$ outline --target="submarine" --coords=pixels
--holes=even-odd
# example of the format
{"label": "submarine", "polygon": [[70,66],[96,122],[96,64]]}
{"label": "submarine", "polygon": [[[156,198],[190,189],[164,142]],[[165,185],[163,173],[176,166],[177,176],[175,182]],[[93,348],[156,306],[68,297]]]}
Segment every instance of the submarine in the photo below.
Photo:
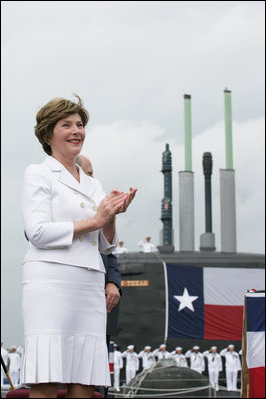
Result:
{"label": "submarine", "polygon": [[[172,203],[172,156],[168,143],[162,155],[162,172],[164,179],[164,193],[161,205],[161,220],[164,226],[160,234],[160,244],[157,252],[150,253],[134,252],[118,255],[118,262],[121,273],[121,278],[123,294],[119,307],[117,333],[112,338],[119,346],[122,351],[130,344],[134,344],[136,353],[140,351],[148,344],[154,349],[163,343],[167,344],[168,350],[172,351],[177,346],[181,346],[184,351],[191,349],[194,345],[199,345],[201,351],[207,350],[215,344],[220,350],[233,343],[238,352],[241,348],[241,337],[228,334],[224,339],[196,338],[189,336],[171,336],[167,333],[168,301],[167,286],[165,276],[165,265],[169,264],[184,268],[211,269],[217,271],[217,280],[214,273],[215,284],[219,284],[219,276],[230,269],[236,273],[239,268],[245,273],[261,275],[265,270],[265,254],[238,253],[236,243],[235,171],[233,167],[231,91],[225,88],[224,93],[225,115],[226,163],[225,169],[220,169],[220,201],[221,223],[221,252],[216,251],[215,244],[215,236],[212,230],[212,200],[211,191],[212,155],[209,151],[204,153],[202,163],[205,183],[205,231],[200,237],[200,249],[195,251],[194,222],[194,173],[192,169],[191,130],[191,95],[184,94],[185,150],[185,170],[179,173],[179,240],[180,250],[176,251],[173,244]],[[246,290],[253,288],[265,290],[264,279],[258,278],[249,282],[257,287],[246,286]]]}

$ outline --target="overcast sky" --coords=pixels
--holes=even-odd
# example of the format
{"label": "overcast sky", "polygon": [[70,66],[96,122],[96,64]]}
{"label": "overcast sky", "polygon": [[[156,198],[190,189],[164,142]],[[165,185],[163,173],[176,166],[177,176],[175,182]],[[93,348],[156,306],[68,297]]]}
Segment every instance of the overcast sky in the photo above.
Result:
{"label": "overcast sky", "polygon": [[173,179],[175,247],[179,251],[178,206],[178,171],[184,170],[183,94],[192,94],[193,170],[195,174],[195,244],[198,251],[200,234],[204,232],[204,183],[202,169],[202,156],[205,151],[213,152],[213,228],[218,252],[220,247],[219,169],[225,167],[224,103],[223,91],[226,87],[232,91],[234,163],[236,172],[237,246],[239,252],[265,253],[264,220],[265,118],[264,111],[265,37],[264,1],[242,2],[123,1],[115,2],[2,1],[2,151],[1,156],[2,196],[2,338],[7,346],[22,343],[20,307],[20,278],[21,264],[27,245],[24,239],[21,211],[21,193],[23,173],[28,164],[42,162],[46,156],[34,135],[35,115],[39,108],[54,97],[63,97],[74,100],[73,93],[81,95],[90,116],[83,153],[92,159],[96,176],[102,183],[107,192],[115,187],[125,190],[134,185],[139,191],[128,213],[118,217],[118,232],[129,251],[137,251],[136,243],[148,234],[157,246],[159,242],[161,200],[163,196],[163,178],[160,172],[162,155],[166,142],[170,144],[173,160]]}

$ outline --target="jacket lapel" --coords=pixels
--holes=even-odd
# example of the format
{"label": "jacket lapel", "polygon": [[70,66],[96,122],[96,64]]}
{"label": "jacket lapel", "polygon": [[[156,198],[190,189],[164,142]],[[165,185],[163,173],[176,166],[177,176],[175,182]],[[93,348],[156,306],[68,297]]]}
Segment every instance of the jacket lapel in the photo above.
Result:
{"label": "jacket lapel", "polygon": [[48,156],[44,162],[49,168],[53,172],[57,172],[57,177],[59,182],[69,187],[73,190],[81,193],[93,201],[93,197],[95,193],[95,185],[93,184],[93,180],[89,178],[83,171],[79,165],[76,166],[79,168],[80,178],[80,183],[76,180],[66,168],[58,161],[54,157]]}

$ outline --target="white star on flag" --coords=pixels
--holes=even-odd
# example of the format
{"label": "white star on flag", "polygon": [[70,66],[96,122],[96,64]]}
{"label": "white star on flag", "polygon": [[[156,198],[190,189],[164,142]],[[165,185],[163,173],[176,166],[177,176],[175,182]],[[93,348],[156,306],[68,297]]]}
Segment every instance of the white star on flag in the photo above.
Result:
{"label": "white star on flag", "polygon": [[180,311],[183,309],[187,307],[188,308],[194,312],[194,308],[192,302],[194,302],[197,298],[198,300],[198,296],[190,296],[187,289],[188,288],[184,288],[184,291],[182,296],[174,296],[174,298],[180,302],[179,308],[178,311]]}

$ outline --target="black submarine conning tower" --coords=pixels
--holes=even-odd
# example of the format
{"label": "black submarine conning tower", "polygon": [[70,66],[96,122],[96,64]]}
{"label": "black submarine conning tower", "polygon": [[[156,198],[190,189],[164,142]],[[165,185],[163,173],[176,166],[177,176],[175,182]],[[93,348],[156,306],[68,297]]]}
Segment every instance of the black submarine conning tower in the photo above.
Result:
{"label": "black submarine conning tower", "polygon": [[205,233],[201,234],[200,239],[200,251],[215,251],[215,236],[212,232],[212,205],[211,182],[212,168],[213,164],[212,159],[212,154],[209,152],[205,152],[203,155],[203,170],[205,181]]}
{"label": "black submarine conning tower", "polygon": [[157,247],[161,253],[170,253],[174,252],[173,237],[172,209],[172,157],[171,152],[169,148],[169,144],[166,144],[166,148],[162,155],[162,172],[164,176],[164,198],[162,199],[161,212],[161,220],[163,224],[163,229],[161,235],[160,241],[161,245]]}

